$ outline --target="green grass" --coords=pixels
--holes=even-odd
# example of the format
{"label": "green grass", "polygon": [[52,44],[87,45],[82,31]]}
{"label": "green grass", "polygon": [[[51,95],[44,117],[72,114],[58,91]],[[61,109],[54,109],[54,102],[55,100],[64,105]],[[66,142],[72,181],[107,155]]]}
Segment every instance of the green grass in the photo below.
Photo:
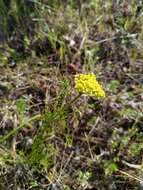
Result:
{"label": "green grass", "polygon": [[[62,1],[34,1],[33,5],[29,7],[22,1],[11,1],[7,16],[4,1],[0,0],[0,15],[3,19],[0,24],[4,27],[5,33],[13,43],[13,49],[6,46],[0,56],[0,80],[2,87],[0,85],[0,170],[0,189],[6,189],[7,185],[13,184],[13,189],[34,189],[55,188],[59,188],[67,190],[80,188],[86,190],[90,188],[103,189],[108,187],[108,189],[137,189],[139,181],[141,180],[142,166],[143,135],[142,126],[143,119],[142,108],[142,33],[143,24],[142,21],[142,6],[134,0],[128,2],[122,1],[114,3],[109,0],[104,2],[100,0],[91,0],[81,3],[81,7],[74,1],[68,1],[68,5],[64,5]],[[103,85],[106,93],[106,98],[102,102],[84,95],[77,98],[77,93],[74,87],[74,72],[80,73],[89,72],[94,72]],[[43,44],[39,46],[45,50],[36,55],[36,51],[40,51],[35,44],[33,48],[34,41],[43,42],[47,41],[49,46],[44,49]],[[24,23],[28,23],[28,29],[34,21],[33,33],[31,33],[24,27]],[[15,28],[11,34],[9,30],[9,23],[11,20],[15,23]],[[11,68],[9,65],[12,58],[16,60],[16,67]],[[17,48],[17,46],[24,43],[20,53]],[[23,39],[19,38],[19,34],[23,34]],[[24,176],[21,181],[19,179],[20,176]],[[24,56],[20,56],[22,51]],[[16,39],[20,39],[20,43]]]}

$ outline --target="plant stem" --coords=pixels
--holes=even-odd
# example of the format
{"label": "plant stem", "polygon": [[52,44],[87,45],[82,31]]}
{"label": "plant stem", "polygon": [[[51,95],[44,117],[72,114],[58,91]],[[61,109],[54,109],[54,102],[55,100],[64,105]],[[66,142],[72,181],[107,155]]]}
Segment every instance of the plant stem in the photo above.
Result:
{"label": "plant stem", "polygon": [[0,143],[4,142],[6,140],[11,136],[16,134],[24,127],[26,126],[24,125],[27,125],[32,122],[35,121],[39,120],[40,118],[41,120],[41,115],[39,114],[37,115],[36,115],[31,118],[27,119],[20,124],[17,128],[15,128],[7,134],[1,138],[0,139]]}
{"label": "plant stem", "polygon": [[74,99],[69,102],[69,105],[73,104],[82,94],[81,93],[77,95]]}

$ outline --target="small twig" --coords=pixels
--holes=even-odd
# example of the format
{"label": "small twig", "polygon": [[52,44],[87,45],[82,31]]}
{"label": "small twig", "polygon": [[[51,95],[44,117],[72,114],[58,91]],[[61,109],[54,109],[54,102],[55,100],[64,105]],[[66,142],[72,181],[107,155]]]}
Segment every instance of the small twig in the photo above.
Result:
{"label": "small twig", "polygon": [[89,142],[88,136],[87,136],[85,132],[85,136],[87,143],[90,155],[91,155],[92,160],[94,160],[94,156],[93,156]]}
{"label": "small twig", "polygon": [[[92,143],[96,144],[99,143],[105,143],[104,139],[97,137],[99,138],[94,137],[90,137],[89,142]],[[83,137],[77,136],[73,137],[78,140],[80,140],[84,142],[86,142],[86,139]]]}
{"label": "small twig", "polygon": [[122,159],[122,163],[128,166],[129,167],[136,169],[137,169],[141,170],[142,168],[142,166],[140,165],[131,164],[123,160]]}
{"label": "small twig", "polygon": [[83,94],[79,93],[75,98],[68,103],[70,105],[71,105]]}
{"label": "small twig", "polygon": [[[15,136],[13,136],[12,141],[12,150],[15,156],[16,153],[16,140]],[[17,120],[17,115],[15,113],[14,118],[14,128],[17,128],[18,121]]]}
{"label": "small twig", "polygon": [[101,44],[105,42],[112,41],[118,39],[130,38],[134,38],[138,35],[136,34],[129,34],[125,36],[124,35],[119,37],[113,37],[104,39],[97,41],[91,42],[93,41],[88,41],[88,43],[87,47],[92,47],[96,45],[97,44]]}
{"label": "small twig", "polygon": [[74,151],[72,151],[70,155],[63,168],[60,169],[60,173],[57,180],[55,181],[60,182],[60,179],[64,170],[65,170],[69,163],[72,157],[73,157]]}
{"label": "small twig", "polygon": [[96,123],[95,124],[90,131],[89,130],[88,136],[92,136],[91,135],[95,129],[95,128],[99,122],[100,121],[100,117],[98,116],[96,120]]}
{"label": "small twig", "polygon": [[138,181],[141,182],[143,181],[143,179],[140,178],[136,176],[134,176],[124,171],[120,170],[118,170],[120,173],[125,175],[128,176],[128,177]]}
{"label": "small twig", "polygon": [[113,37],[105,39],[95,42],[97,44],[103,43],[107,41],[111,41],[117,39],[131,38],[134,38],[138,35],[136,34],[129,34],[125,36],[115,37]]}
{"label": "small twig", "polygon": [[127,76],[139,84],[142,85],[142,83],[138,80],[133,77],[133,76],[128,73],[124,72],[126,75]]}

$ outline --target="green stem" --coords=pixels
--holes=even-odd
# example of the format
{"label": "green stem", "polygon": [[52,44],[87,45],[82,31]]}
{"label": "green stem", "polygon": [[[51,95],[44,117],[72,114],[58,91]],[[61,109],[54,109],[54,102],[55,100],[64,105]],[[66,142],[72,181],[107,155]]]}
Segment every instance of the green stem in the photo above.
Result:
{"label": "green stem", "polygon": [[6,135],[4,137],[0,138],[0,143],[4,142],[6,140],[11,136],[17,134],[24,126],[29,124],[31,122],[41,119],[41,115],[40,114],[35,116],[34,116],[31,118],[27,120],[22,122],[20,125],[18,125],[20,126],[15,128]]}

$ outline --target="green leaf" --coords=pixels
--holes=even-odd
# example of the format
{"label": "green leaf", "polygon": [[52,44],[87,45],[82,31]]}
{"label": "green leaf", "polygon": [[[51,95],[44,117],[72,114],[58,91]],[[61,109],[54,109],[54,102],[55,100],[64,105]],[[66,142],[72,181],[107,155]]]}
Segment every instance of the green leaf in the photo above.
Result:
{"label": "green leaf", "polygon": [[22,116],[23,116],[26,110],[26,103],[25,99],[20,99],[19,100],[18,99],[16,103],[17,113]]}
{"label": "green leaf", "polygon": [[104,165],[105,173],[106,175],[110,175],[114,172],[118,171],[118,167],[117,164],[112,161],[106,161]]}
{"label": "green leaf", "polygon": [[109,89],[110,91],[115,92],[116,92],[117,88],[119,87],[120,83],[118,80],[113,80],[110,82]]}

